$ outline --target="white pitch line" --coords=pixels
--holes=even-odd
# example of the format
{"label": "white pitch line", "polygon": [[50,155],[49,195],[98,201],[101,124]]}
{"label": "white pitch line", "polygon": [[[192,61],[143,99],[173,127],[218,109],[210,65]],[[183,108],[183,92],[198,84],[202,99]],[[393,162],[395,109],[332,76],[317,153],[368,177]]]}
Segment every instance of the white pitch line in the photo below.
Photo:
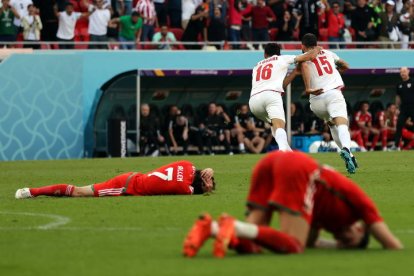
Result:
{"label": "white pitch line", "polygon": [[[33,229],[42,230],[49,230],[57,228],[70,222],[70,218],[64,216],[52,214],[35,213],[23,212],[18,212],[0,211],[0,214],[7,215],[31,216],[38,217],[44,217],[52,219],[53,221],[44,225],[37,226],[33,227],[21,227],[22,229],[27,230],[35,230]],[[14,229],[16,230],[20,227],[10,227],[10,229]],[[8,227],[2,227],[1,229],[8,229]]]}

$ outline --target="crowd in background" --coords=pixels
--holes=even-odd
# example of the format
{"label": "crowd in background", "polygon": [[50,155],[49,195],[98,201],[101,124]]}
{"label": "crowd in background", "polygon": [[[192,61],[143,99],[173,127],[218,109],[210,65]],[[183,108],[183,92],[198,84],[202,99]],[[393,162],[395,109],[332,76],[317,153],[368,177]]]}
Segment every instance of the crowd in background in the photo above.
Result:
{"label": "crowd in background", "polygon": [[[355,47],[377,47],[408,48],[414,29],[414,0],[250,0],[68,0],[1,0],[0,17],[0,46],[16,47],[11,42],[24,41],[23,46],[37,49],[41,47],[40,41],[59,41],[61,45],[47,44],[60,49],[74,48],[73,41],[90,41],[89,48],[108,48],[108,42],[119,41],[119,44],[110,44],[112,48],[133,49],[171,49],[232,48],[258,48],[259,44],[247,43],[251,41],[298,41],[304,34],[309,32],[317,35],[321,41],[330,41],[333,48],[346,46],[340,42],[379,42],[374,45],[359,45]],[[151,41],[158,44],[152,46],[142,42]],[[287,44],[285,48],[298,46]]]}
{"label": "crowd in background", "polygon": [[[239,104],[228,109],[224,106],[213,103],[204,104],[195,110],[189,105],[184,105],[181,110],[175,105],[165,107],[163,112],[156,107],[145,104],[141,104],[140,135],[140,147],[142,155],[151,155],[156,156],[160,154],[170,155],[191,153],[198,154],[213,154],[260,153],[275,149],[277,146],[271,134],[270,125],[254,118],[250,112],[247,104]],[[349,107],[349,115],[351,135],[362,151],[387,150],[394,140],[399,112],[395,104],[388,104],[385,108],[380,101],[375,101],[370,104],[364,101],[356,104],[354,108]],[[323,121],[315,116],[308,106],[303,107],[301,103],[291,103],[291,125],[292,135],[321,135],[324,142],[332,141],[329,130]],[[405,150],[411,149],[414,145],[414,124],[410,117],[404,126],[400,147]]]}

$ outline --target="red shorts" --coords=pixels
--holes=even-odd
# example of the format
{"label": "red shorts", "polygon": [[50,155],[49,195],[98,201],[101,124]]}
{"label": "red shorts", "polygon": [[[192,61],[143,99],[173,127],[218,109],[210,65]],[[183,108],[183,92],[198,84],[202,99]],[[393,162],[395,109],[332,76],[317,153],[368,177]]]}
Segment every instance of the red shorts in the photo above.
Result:
{"label": "red shorts", "polygon": [[316,187],[313,180],[319,176],[319,167],[318,163],[303,153],[297,152],[293,152],[279,153],[278,152],[269,154],[260,161],[256,166],[252,175],[250,191],[248,197],[247,204],[249,208],[257,208],[265,210],[274,209],[301,216],[310,223],[312,218],[313,205],[314,195],[316,191]]}
{"label": "red shorts", "polygon": [[132,185],[127,185],[129,181],[136,181],[132,178],[138,173],[128,172],[129,173],[122,174],[106,181],[101,183],[93,184],[92,188],[94,192],[94,196],[98,197],[107,196],[115,196],[128,195],[132,195],[133,193],[131,189]]}

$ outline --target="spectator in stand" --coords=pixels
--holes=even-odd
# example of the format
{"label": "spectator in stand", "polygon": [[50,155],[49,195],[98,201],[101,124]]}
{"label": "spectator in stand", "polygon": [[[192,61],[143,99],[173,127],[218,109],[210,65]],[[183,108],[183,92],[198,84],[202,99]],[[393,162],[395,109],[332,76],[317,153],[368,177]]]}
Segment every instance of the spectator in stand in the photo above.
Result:
{"label": "spectator in stand", "polygon": [[354,120],[361,132],[364,143],[364,147],[368,150],[369,137],[372,136],[372,141],[370,150],[372,151],[374,150],[379,139],[380,131],[372,125],[372,116],[370,112],[368,111],[369,109],[369,102],[365,101],[361,103],[359,111],[355,114]]}
{"label": "spectator in stand", "polygon": [[182,0],[181,7],[181,13],[182,11],[181,18],[182,20],[181,25],[184,30],[186,29],[189,22],[196,9],[202,2],[202,0]]}
{"label": "spectator in stand", "polygon": [[[367,5],[367,0],[357,0],[357,7],[353,10],[351,20],[351,27],[355,30],[356,36],[356,41],[361,42],[374,41],[377,37],[377,35],[374,22],[378,22],[377,21],[378,14],[372,8]],[[357,48],[362,48],[364,45],[358,45]]]}
{"label": "spectator in stand", "polygon": [[286,9],[283,14],[282,20],[278,20],[278,29],[277,40],[280,41],[292,41],[293,39],[293,34],[294,30],[298,27],[295,23],[290,12]]}
{"label": "spectator in stand", "polygon": [[116,9],[121,17],[123,15],[128,15],[132,14],[133,2],[133,0],[117,0],[116,7]]}
{"label": "spectator in stand", "polygon": [[[195,12],[191,17],[186,29],[185,30],[182,37],[182,41],[185,42],[198,42],[199,38],[199,36],[202,36],[205,42],[207,39],[207,34],[206,21],[208,18],[208,11],[204,10],[203,6],[198,6]],[[185,45],[185,48],[190,49],[201,49],[201,45]]]}
{"label": "spectator in stand", "polygon": [[286,1],[284,0],[268,0],[267,3],[267,4],[271,9],[276,17],[276,21],[274,21],[269,25],[272,27],[278,27],[283,24],[284,20],[285,12],[288,11],[289,11],[286,7]]}
{"label": "spectator in stand", "polygon": [[168,0],[167,2],[168,10],[168,14],[171,28],[182,28],[182,22],[181,18],[182,12],[182,1],[180,0]]}
{"label": "spectator in stand", "polygon": [[[242,17],[241,34],[241,40],[246,41],[252,41],[252,35],[251,24],[251,20],[248,18]],[[246,10],[250,10],[251,8],[250,0],[241,0],[240,9],[241,13],[242,12]],[[253,46],[249,44],[248,47],[249,48],[253,49]]]}
{"label": "spectator in stand", "polygon": [[21,22],[21,23],[23,30],[23,38],[25,42],[30,42],[26,44],[24,44],[24,48],[27,48],[40,49],[40,44],[38,43],[32,43],[35,42],[40,42],[40,32],[42,28],[42,23],[40,17],[37,13],[37,9],[36,8],[33,4],[29,4],[28,7],[28,15],[23,16]]}
{"label": "spectator in stand", "polygon": [[401,10],[401,14],[399,18],[399,27],[401,38],[402,43],[401,48],[404,49],[408,49],[408,44],[410,40],[412,30],[414,30],[414,2],[412,1],[407,0],[404,4],[403,8]]}
{"label": "spectator in stand", "polygon": [[94,44],[93,42],[108,42],[107,33],[107,29],[111,16],[110,9],[104,8],[104,4],[103,0],[96,0],[96,5],[89,5],[89,13],[90,11],[89,21],[88,32],[90,36],[89,39],[91,43],[89,45],[89,49],[107,49],[107,45],[99,44]]}
{"label": "spectator in stand", "polygon": [[111,19],[109,25],[115,24],[119,24],[120,30],[119,34],[119,38],[121,49],[125,50],[129,50],[136,49],[136,44],[138,44],[140,40],[141,36],[143,21],[138,12],[134,11],[131,15],[125,15],[118,18]]}
{"label": "spectator in stand", "polygon": [[[239,43],[241,40],[242,17],[242,6],[240,0],[228,0],[228,8],[229,6],[228,15],[228,27],[229,25],[228,34],[228,38],[230,43]],[[235,49],[239,49],[241,45],[237,44],[231,44],[232,48]]]}
{"label": "spectator in stand", "polygon": [[135,8],[136,11],[138,11],[143,19],[143,24],[141,37],[141,41],[143,42],[147,41],[151,41],[153,36],[155,32],[155,28],[158,28],[158,23],[157,16],[154,3],[153,0],[139,0]]}
{"label": "spectator in stand", "polygon": [[[75,34],[75,27],[77,20],[83,17],[88,17],[89,13],[74,12],[74,7],[72,3],[68,2],[65,7],[65,11],[59,13],[57,5],[54,5],[55,15],[59,20],[58,28],[56,36],[60,42],[69,42],[73,43]],[[60,44],[59,47],[61,49],[73,49],[75,44]]]}
{"label": "spectator in stand", "polygon": [[[16,32],[16,27],[13,23],[13,21],[15,17],[19,17],[18,13],[14,7],[10,5],[10,0],[2,0],[2,6],[0,9],[0,43],[5,42],[15,42],[16,40],[17,30]],[[5,45],[1,44],[0,44],[0,48],[1,48]],[[10,46],[5,43],[6,48]]]}
{"label": "spectator in stand", "polygon": [[174,119],[170,121],[168,129],[168,132],[170,140],[170,144],[172,147],[172,153],[173,155],[177,155],[178,151],[178,146],[182,146],[183,152],[182,150],[183,155],[187,155],[187,151],[189,142],[188,137],[189,139],[189,128],[188,119],[183,115],[179,113]]}
{"label": "spectator in stand", "polygon": [[13,22],[16,27],[19,28],[18,33],[22,31],[21,27],[21,21],[23,17],[28,15],[28,6],[33,4],[32,0],[11,0],[10,3],[11,6],[16,10],[19,15],[19,17],[15,17]]}
{"label": "spectator in stand", "polygon": [[[42,23],[43,27],[41,31],[41,37],[42,41],[49,41],[53,42],[57,41],[58,19],[55,14],[55,8],[56,2],[62,2],[62,0],[33,0],[34,5],[38,8],[40,12],[40,16]],[[56,44],[52,44],[51,47],[58,48]]]}
{"label": "spectator in stand", "polygon": [[[394,11],[395,9],[395,2],[391,0],[388,0],[385,5],[385,11],[380,13],[379,16],[381,23],[379,26],[379,35],[378,40],[380,41],[387,42],[394,41],[394,42],[399,40],[399,34],[398,23],[400,15]],[[394,48],[394,44],[381,44],[381,48]],[[395,45],[395,47],[400,48],[399,45]]]}
{"label": "spectator in stand", "polygon": [[167,143],[166,145],[166,140],[161,133],[160,124],[159,119],[152,115],[150,111],[150,106],[145,103],[141,105],[140,130],[140,149],[142,155],[158,156],[159,152],[160,146],[164,146],[166,150],[167,154],[169,153]]}
{"label": "spectator in stand", "polygon": [[398,120],[397,109],[396,105],[392,103],[388,104],[385,111],[379,111],[377,115],[377,119],[378,123],[377,127],[380,129],[381,135],[382,149],[383,151],[387,151],[387,144],[389,140],[393,140],[395,136],[397,121]]}
{"label": "spectator in stand", "polygon": [[178,48],[173,44],[177,41],[175,35],[171,32],[168,31],[168,27],[166,25],[162,25],[160,31],[156,33],[155,33],[153,37],[152,42],[159,43],[156,47],[161,50],[169,50]]}
{"label": "spectator in stand", "polygon": [[167,6],[165,2],[167,1],[163,0],[154,0],[154,4],[157,18],[159,26],[160,25],[167,25]]}
{"label": "spectator in stand", "polygon": [[414,119],[414,81],[410,77],[409,73],[411,73],[407,67],[402,67],[400,70],[400,74],[402,82],[397,85],[396,98],[395,100],[396,106],[400,108],[400,112],[397,124],[397,127],[395,137],[394,145],[392,149],[396,150],[400,149],[399,145],[402,133],[402,129],[406,122],[409,117]]}
{"label": "spectator in stand", "polygon": [[225,153],[233,155],[233,153],[230,148],[229,133],[227,126],[230,122],[230,118],[224,113],[222,108],[218,109],[217,104],[213,102],[208,105],[208,111],[207,115],[199,126],[204,142],[208,149],[208,154],[215,154],[212,148],[213,144],[222,145],[225,147]]}
{"label": "spectator in stand", "polygon": [[[210,20],[208,28],[208,41],[211,42],[223,42],[225,39],[225,23],[222,18],[221,16],[221,12],[219,8],[215,8],[214,11],[214,15]],[[216,44],[214,45],[217,49],[221,49],[221,45]]]}
{"label": "spectator in stand", "polygon": [[[270,8],[266,6],[265,0],[257,0],[257,4],[249,9],[244,10],[242,13],[243,17],[250,17],[252,21],[252,35],[253,41],[269,41],[269,22],[272,22],[276,20],[276,18],[273,12]],[[257,49],[258,47],[256,44],[255,48]]]}
{"label": "spectator in stand", "polygon": [[[345,30],[345,18],[343,13],[341,13],[340,8],[339,2],[334,1],[331,6],[327,0],[323,0],[323,4],[325,5],[326,9],[327,22],[328,36],[328,41],[333,42],[345,42],[344,36]],[[338,48],[338,44],[330,44],[330,48]],[[345,48],[345,45],[341,44],[343,45],[339,45],[339,48]]]}
{"label": "spectator in stand", "polygon": [[295,7],[293,10],[293,14],[296,20],[299,21],[299,35],[300,41],[306,33],[310,33],[314,34],[318,37],[318,15],[317,11],[318,7],[318,0],[298,0],[295,5]]}
{"label": "spectator in stand", "polygon": [[295,103],[291,103],[291,134],[294,135],[299,135],[304,133],[304,122],[303,117],[301,113],[297,108],[297,106]]}

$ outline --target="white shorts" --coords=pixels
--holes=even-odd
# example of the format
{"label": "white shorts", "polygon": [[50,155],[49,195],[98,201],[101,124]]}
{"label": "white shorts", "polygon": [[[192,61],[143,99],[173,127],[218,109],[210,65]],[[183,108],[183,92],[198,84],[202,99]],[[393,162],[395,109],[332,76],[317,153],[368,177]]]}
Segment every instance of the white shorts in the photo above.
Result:
{"label": "white shorts", "polygon": [[254,95],[250,98],[249,103],[250,110],[257,118],[266,122],[271,123],[271,119],[279,119],[285,121],[285,114],[284,110],[283,101],[280,93],[273,91],[264,91]]}
{"label": "white shorts", "polygon": [[323,94],[310,98],[310,109],[314,112],[316,116],[326,121],[329,121],[334,118],[338,117],[342,117],[348,119],[346,103],[341,91],[337,89],[333,89],[325,92]]}

